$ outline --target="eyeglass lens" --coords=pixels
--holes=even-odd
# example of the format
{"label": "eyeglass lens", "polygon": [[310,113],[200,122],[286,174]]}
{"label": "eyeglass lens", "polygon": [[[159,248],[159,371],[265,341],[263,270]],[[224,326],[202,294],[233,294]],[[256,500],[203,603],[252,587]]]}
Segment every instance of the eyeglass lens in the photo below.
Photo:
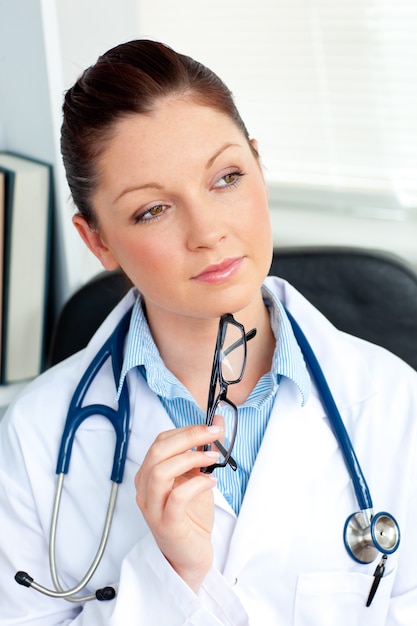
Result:
{"label": "eyeglass lens", "polygon": [[223,334],[220,355],[220,372],[224,383],[231,384],[239,382],[242,376],[245,360],[245,346],[244,331],[242,327],[226,321],[223,330]]}
{"label": "eyeglass lens", "polygon": [[221,439],[211,444],[210,448],[218,452],[219,454],[219,458],[217,462],[220,465],[225,465],[229,458],[236,437],[237,421],[237,411],[235,406],[226,402],[228,401],[219,400],[214,407],[214,412],[215,414],[212,421],[213,424],[222,426],[224,433]]}

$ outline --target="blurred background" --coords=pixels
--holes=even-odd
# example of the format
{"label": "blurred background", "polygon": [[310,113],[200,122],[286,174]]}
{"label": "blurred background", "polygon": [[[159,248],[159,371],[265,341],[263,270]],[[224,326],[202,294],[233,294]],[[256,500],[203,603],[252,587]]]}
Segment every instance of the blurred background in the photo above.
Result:
{"label": "blurred background", "polygon": [[62,95],[86,66],[94,62],[100,53],[121,42],[140,37],[158,39],[210,66],[231,88],[251,136],[258,139],[265,173],[271,192],[271,213],[276,246],[334,244],[358,246],[395,252],[417,269],[417,0],[216,0],[206,1],[185,0],[0,0],[0,147],[53,163],[55,188],[55,224],[53,255],[56,304],[58,308],[78,287],[102,269],[79,241],[71,222],[72,207],[59,152]]}

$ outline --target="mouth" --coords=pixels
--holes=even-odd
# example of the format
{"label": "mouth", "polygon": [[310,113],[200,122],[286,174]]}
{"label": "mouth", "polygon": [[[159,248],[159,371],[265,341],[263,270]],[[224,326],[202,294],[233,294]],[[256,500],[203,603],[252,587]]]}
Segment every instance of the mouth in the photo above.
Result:
{"label": "mouth", "polygon": [[196,280],[209,283],[221,283],[226,281],[237,273],[243,261],[243,257],[238,257],[234,258],[229,258],[224,260],[217,264],[212,264],[208,266],[200,273],[192,277],[193,280]]}

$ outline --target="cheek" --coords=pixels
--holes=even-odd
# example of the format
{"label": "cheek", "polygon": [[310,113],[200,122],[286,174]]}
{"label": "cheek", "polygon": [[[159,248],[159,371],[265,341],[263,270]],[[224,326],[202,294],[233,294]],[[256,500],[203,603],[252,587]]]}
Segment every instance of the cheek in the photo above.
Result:
{"label": "cheek", "polygon": [[131,280],[142,293],[158,288],[162,285],[173,281],[169,277],[170,269],[173,269],[175,258],[173,254],[169,252],[168,247],[160,242],[159,238],[155,241],[149,237],[141,237],[139,242],[137,238],[130,241],[123,241],[119,257],[122,268]]}
{"label": "cheek", "polygon": [[257,207],[257,210],[253,210],[252,217],[252,226],[249,235],[254,246],[255,253],[261,272],[265,271],[265,276],[268,272],[272,261],[273,243],[272,231],[268,199],[267,193],[263,190],[259,190],[255,195],[253,199],[253,206]]}
{"label": "cheek", "polygon": [[268,199],[268,195],[265,189],[262,187],[255,191],[252,196],[249,211],[250,211],[250,215],[248,219],[252,222],[253,234],[256,243],[257,241],[254,235],[255,231],[263,240],[257,242],[261,245],[265,245],[265,239],[268,239],[272,237],[272,233],[269,208]]}

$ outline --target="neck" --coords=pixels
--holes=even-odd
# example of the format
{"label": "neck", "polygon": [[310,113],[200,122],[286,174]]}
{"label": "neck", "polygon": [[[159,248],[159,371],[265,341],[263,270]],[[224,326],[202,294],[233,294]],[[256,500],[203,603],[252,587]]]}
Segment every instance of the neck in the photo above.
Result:
{"label": "neck", "polygon": [[[202,410],[206,411],[209,385],[219,321],[219,318],[204,318],[163,313],[155,314],[151,307],[147,307],[148,322],[155,342],[166,366],[184,385],[190,392]],[[262,375],[270,370],[275,343],[268,312],[260,294],[250,306],[234,315],[237,321],[243,324],[247,332],[253,328],[257,330],[256,336],[247,344],[247,363],[244,377],[240,383],[229,388],[229,396],[235,403],[240,404],[245,400]]]}

